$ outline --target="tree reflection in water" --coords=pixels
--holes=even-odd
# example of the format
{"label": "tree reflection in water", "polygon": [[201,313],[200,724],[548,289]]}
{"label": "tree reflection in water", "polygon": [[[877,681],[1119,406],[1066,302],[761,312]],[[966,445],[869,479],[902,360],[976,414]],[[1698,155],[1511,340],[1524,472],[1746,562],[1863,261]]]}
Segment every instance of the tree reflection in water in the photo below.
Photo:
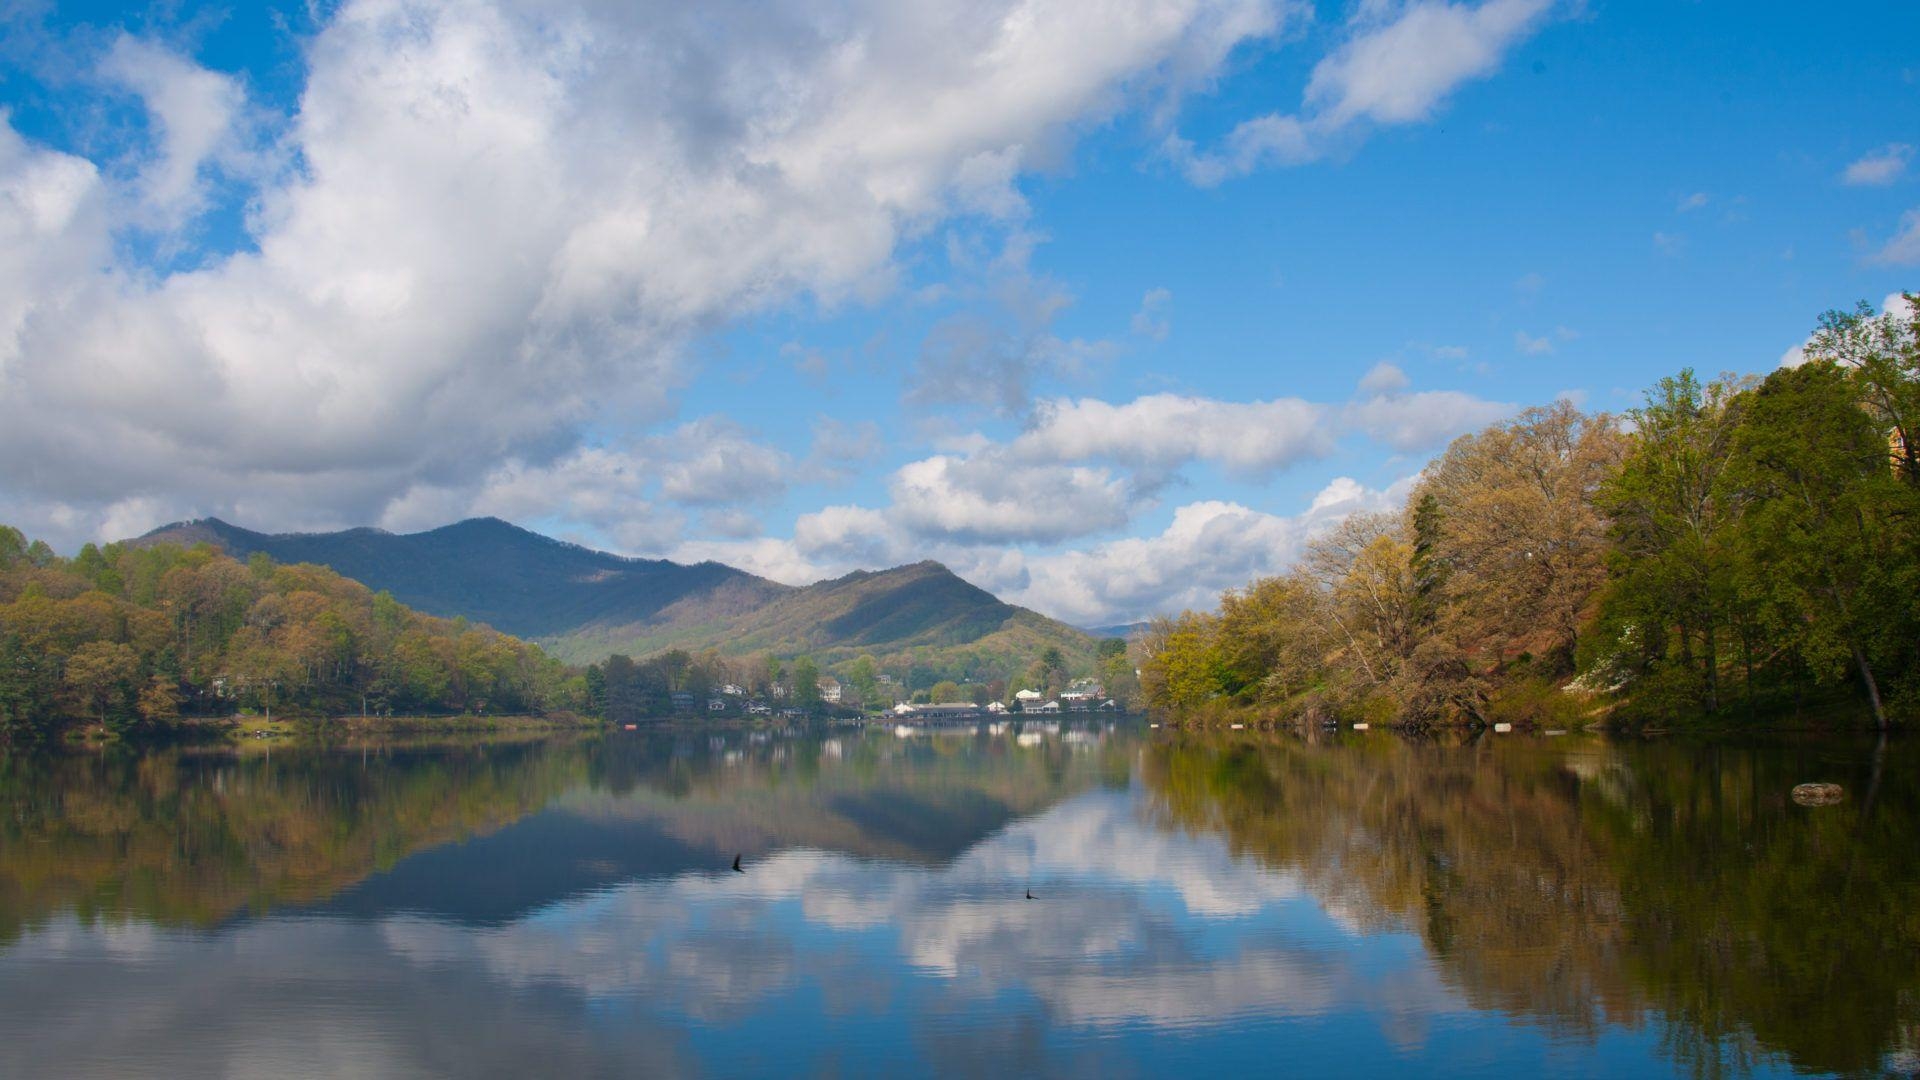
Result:
{"label": "tree reflection in water", "polygon": [[[501,1011],[544,1016],[544,1038],[568,1041],[612,1002],[630,1001],[673,1035],[680,1064],[753,1045],[723,1033],[824,992],[829,1019],[807,1018],[793,1033],[839,1045],[834,1024],[889,1014],[871,1053],[910,1052],[1000,1069],[1060,1066],[1058,1032],[1098,1033],[1073,1046],[1074,1067],[1146,1059],[1109,1041],[1142,1033],[1204,1040],[1221,1068],[1283,1037],[1301,1068],[1332,1051],[1320,1025],[1370,1024],[1380,1069],[1463,1062],[1457,1033],[1503,1031],[1485,1066],[1541,1062],[1507,1017],[1578,1049],[1550,1067],[1592,1071],[1634,1031],[1648,1059],[1702,1075],[1780,1069],[1859,1073],[1911,1067],[1920,1030],[1920,879],[1914,745],[1619,743],[1579,737],[1436,742],[1369,736],[1160,735],[1067,727],[1034,740],[971,729],[936,734],[692,732],[486,744],[0,758],[0,1003],[19,1010],[22,1033],[87,1001],[132,1018],[158,1000],[191,1011],[203,993],[233,1002],[222,1037],[238,1048],[324,1018],[330,1001],[408,1002],[421,978],[473,1003],[442,1020],[509,1055]],[[110,1065],[143,1062],[179,1023],[182,1055],[209,1038],[181,1013],[109,1039],[78,1030],[68,1043],[16,1046],[23,1066],[97,1049]],[[1833,808],[1795,805],[1790,788],[1811,778],[1842,783],[1849,797]],[[388,1051],[422,1052],[399,1025],[354,1012]],[[583,1068],[631,1060],[621,1043],[586,1046]],[[317,995],[277,1001],[290,969]],[[722,1044],[687,1042],[689,1027],[721,1033]],[[735,851],[747,853],[749,874],[722,873]],[[982,1031],[1033,1032],[1003,1045]],[[143,941],[139,965],[112,959]]]}
{"label": "tree reflection in water", "polygon": [[[1914,776],[1915,747],[1903,743],[1866,749],[1813,742],[1785,746],[1501,740],[1443,743],[1351,736],[1317,742],[1291,738],[1174,738],[1152,744],[1140,765],[1156,811],[1170,826],[1223,832],[1235,849],[1300,874],[1325,905],[1364,924],[1418,931],[1448,981],[1477,1005],[1538,1017],[1559,1030],[1591,1036],[1602,1024],[1657,1021],[1668,1053],[1699,1075],[1747,1071],[1763,1052],[1785,1054],[1799,1070],[1876,1072],[1889,1052],[1913,1054],[1920,1015],[1920,810],[1914,785],[1875,779]],[[1837,780],[1859,796],[1825,809],[1792,803],[1791,787],[1810,778]]]}

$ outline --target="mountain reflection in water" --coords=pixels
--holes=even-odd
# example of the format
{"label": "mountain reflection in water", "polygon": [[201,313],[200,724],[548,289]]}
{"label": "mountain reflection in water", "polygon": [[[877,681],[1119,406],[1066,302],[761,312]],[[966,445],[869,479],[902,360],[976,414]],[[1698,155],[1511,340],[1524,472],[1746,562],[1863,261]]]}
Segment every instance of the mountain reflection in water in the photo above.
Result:
{"label": "mountain reflection in water", "polygon": [[[1136,726],[1066,728],[1021,745],[1011,731],[644,734],[518,744],[0,759],[0,1074],[663,1074],[898,1071],[1153,1074],[1189,1067],[1355,1073],[1868,1073],[1920,1065],[1920,880],[1912,746],[1741,746],[1506,738],[1448,745],[1371,736],[1164,737]],[[1851,796],[1838,807],[1800,808],[1786,794],[1805,779],[1837,780]]]}

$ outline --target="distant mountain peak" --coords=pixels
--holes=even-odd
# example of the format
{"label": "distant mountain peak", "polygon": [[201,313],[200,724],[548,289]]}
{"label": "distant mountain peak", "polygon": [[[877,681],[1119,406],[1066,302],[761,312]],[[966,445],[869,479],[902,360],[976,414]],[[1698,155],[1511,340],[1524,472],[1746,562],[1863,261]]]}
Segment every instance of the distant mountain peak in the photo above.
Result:
{"label": "distant mountain peak", "polygon": [[523,534],[546,540],[553,539],[496,516],[481,516],[464,519],[426,531],[430,532],[463,531],[493,531],[517,534]]}
{"label": "distant mountain peak", "polygon": [[324,533],[261,534],[212,517],[176,523],[154,530],[131,543],[212,543],[243,559],[259,551],[282,563],[320,563],[431,615],[463,616],[548,645],[568,660],[597,660],[615,651],[643,655],[671,648],[789,656],[812,653],[825,662],[868,651],[886,655],[901,650],[975,650],[1005,657],[1049,644],[1091,649],[1091,641],[1072,628],[1001,600],[932,558],[879,570],[862,570],[802,588],[786,586],[714,561],[686,564],[616,555],[546,536],[497,517],[475,517],[419,532],[398,534],[371,527]]}

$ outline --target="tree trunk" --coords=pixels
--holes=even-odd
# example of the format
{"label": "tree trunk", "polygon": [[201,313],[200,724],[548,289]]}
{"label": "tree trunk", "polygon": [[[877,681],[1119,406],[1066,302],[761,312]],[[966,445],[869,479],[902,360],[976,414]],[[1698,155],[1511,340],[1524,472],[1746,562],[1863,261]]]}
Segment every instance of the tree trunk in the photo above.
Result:
{"label": "tree trunk", "polygon": [[1744,673],[1743,696],[1749,717],[1754,715],[1753,690],[1753,674],[1754,666],[1751,628],[1742,623],[1740,632]]}
{"label": "tree trunk", "polygon": [[1876,725],[1883,731],[1887,729],[1888,724],[1875,678],[1869,663],[1863,651],[1858,644],[1853,644],[1853,654],[1867,691]]}
{"label": "tree trunk", "polygon": [[1704,631],[1703,649],[1706,679],[1705,683],[1708,711],[1716,714],[1719,708],[1718,693],[1719,689],[1718,676],[1717,634],[1714,622],[1708,619]]}

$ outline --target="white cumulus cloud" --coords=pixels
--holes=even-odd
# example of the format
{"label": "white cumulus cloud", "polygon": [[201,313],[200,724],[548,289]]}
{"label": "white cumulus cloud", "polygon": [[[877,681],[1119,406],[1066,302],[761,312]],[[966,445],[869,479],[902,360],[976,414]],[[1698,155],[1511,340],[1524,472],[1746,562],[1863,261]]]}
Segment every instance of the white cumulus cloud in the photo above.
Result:
{"label": "white cumulus cloud", "polygon": [[1349,478],[1336,478],[1312,502],[1307,512],[1291,517],[1267,514],[1233,502],[1210,500],[1179,506],[1167,528],[1157,535],[1117,539],[1088,549],[1031,557],[1024,562],[1029,584],[1010,593],[1016,601],[1074,623],[1089,625],[1126,621],[1187,609],[1211,610],[1224,590],[1241,587],[1256,577],[1283,572],[1295,561],[1308,537],[1351,513],[1399,506],[1410,479],[1383,490],[1370,490]]}
{"label": "white cumulus cloud", "polygon": [[1004,467],[997,453],[966,458],[938,455],[901,467],[891,480],[892,513],[910,530],[923,537],[978,542],[1055,541],[1120,527],[1129,520],[1133,499],[1125,481],[1103,468],[1060,465]]}
{"label": "white cumulus cloud", "polygon": [[244,151],[249,105],[236,80],[138,39],[113,46],[101,75],[144,103],[153,145],[129,178],[24,138],[0,120],[0,366],[0,456],[9,461],[6,498],[42,529],[66,506],[69,538],[99,531],[111,506],[134,496],[277,528],[379,521],[417,489],[469,486],[505,461],[544,459],[610,411],[629,421],[665,417],[686,374],[685,343],[735,318],[796,297],[874,297],[890,286],[896,246],[954,213],[1018,218],[1017,177],[1057,154],[1080,126],[1212,78],[1236,43],[1277,30],[1282,9],[1266,0],[1119,0],[1102,6],[1003,0],[971,5],[605,4],[581,0],[349,0],[307,41],[298,107],[271,120],[273,159],[298,164],[249,178],[246,244],[169,272],[130,262],[114,237],[194,215],[210,172]]}

